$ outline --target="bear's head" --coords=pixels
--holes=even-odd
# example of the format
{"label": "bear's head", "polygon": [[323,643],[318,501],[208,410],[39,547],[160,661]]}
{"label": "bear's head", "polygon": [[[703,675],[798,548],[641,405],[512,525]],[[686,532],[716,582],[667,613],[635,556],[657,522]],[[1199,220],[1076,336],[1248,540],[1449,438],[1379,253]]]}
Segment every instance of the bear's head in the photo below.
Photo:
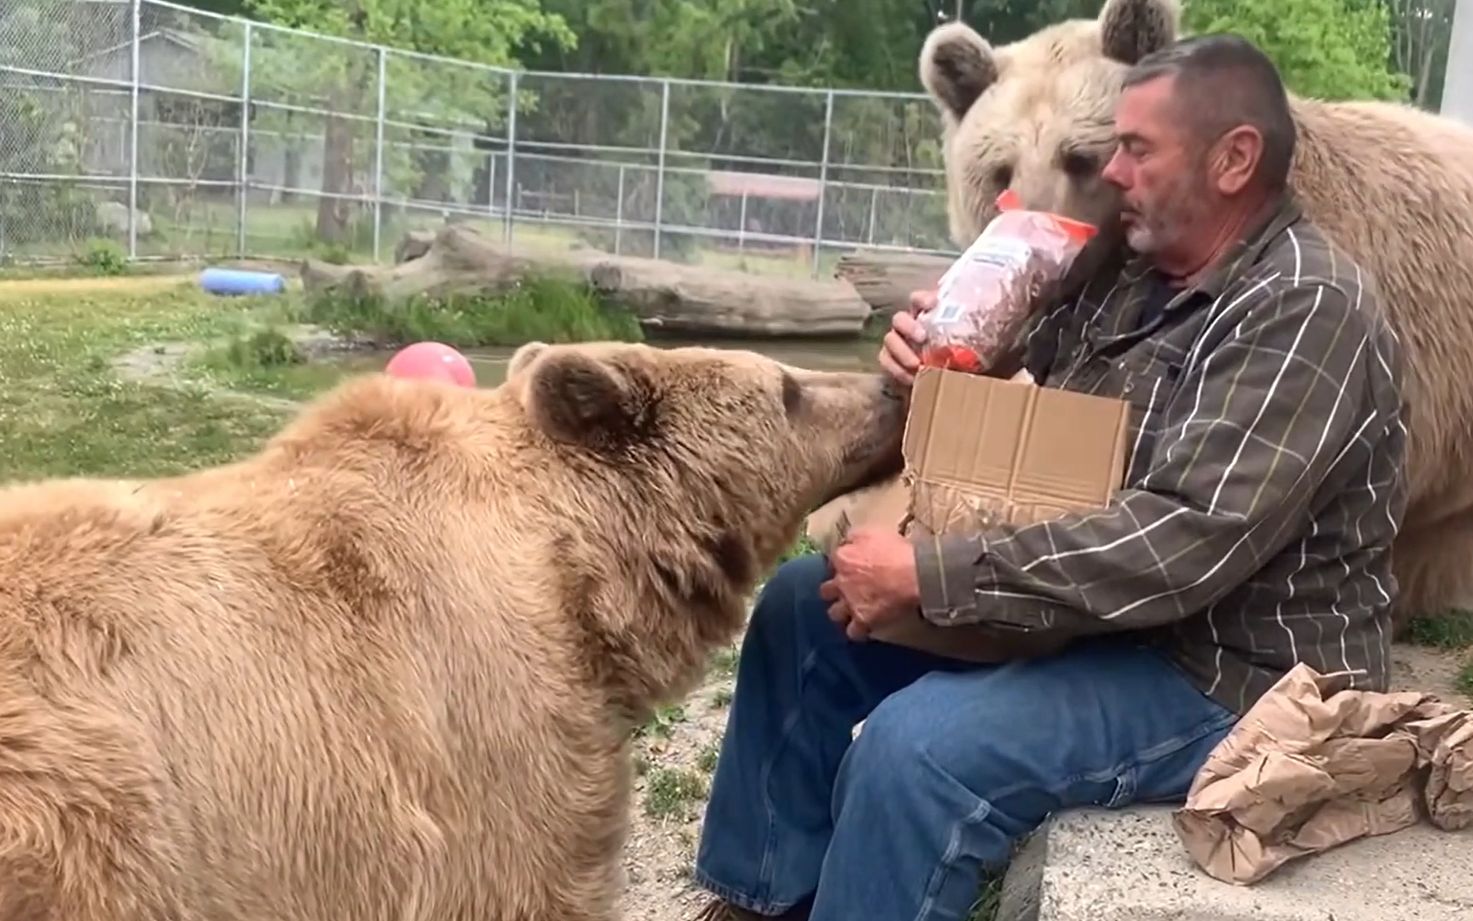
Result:
{"label": "bear's head", "polygon": [[587,490],[612,490],[634,520],[651,516],[644,533],[693,547],[714,547],[734,590],[747,589],[795,541],[807,513],[833,498],[897,473],[902,464],[900,445],[907,403],[882,374],[803,370],[749,351],[709,348],[662,348],[624,343],[553,345],[535,343],[520,347],[509,363],[507,384],[521,404],[530,427],[560,459],[559,466],[583,477]]}
{"label": "bear's head", "polygon": [[920,79],[941,112],[950,232],[957,247],[969,245],[996,213],[995,200],[1004,189],[1013,189],[1024,207],[1059,213],[1100,226],[1099,247],[1118,240],[1118,192],[1099,175],[1114,151],[1114,109],[1126,68],[1145,55],[1176,40],[1180,17],[1178,0],[1107,0],[1096,20],[1071,20],[1055,24],[1013,43],[995,47],[964,23],[948,23],[930,33],[920,55]]}
{"label": "bear's head", "polygon": [[639,722],[658,701],[678,699],[698,679],[710,653],[740,629],[752,591],[796,539],[808,512],[831,499],[892,475],[902,467],[901,445],[907,402],[880,374],[805,371],[750,352],[709,348],[658,348],[637,344],[524,345],[512,358],[503,392],[522,420],[518,439],[547,484],[540,491],[558,500],[542,524],[553,537],[558,601],[585,633],[589,668],[631,722]]}

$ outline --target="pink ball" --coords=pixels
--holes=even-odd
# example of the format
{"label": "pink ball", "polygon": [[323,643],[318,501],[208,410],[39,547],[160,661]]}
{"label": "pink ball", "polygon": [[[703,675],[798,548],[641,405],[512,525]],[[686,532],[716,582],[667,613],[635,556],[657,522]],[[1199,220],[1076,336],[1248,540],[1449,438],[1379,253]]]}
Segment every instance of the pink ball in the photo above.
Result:
{"label": "pink ball", "polygon": [[447,345],[430,340],[410,345],[402,349],[391,358],[384,370],[390,375],[402,378],[433,379],[443,380],[463,387],[476,387],[476,380],[472,365],[459,351]]}

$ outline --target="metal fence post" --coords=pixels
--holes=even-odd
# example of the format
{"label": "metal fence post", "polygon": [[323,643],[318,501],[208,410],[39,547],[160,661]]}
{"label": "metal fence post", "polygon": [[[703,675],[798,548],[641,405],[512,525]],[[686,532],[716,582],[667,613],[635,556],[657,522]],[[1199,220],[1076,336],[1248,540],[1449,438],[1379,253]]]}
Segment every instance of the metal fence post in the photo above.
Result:
{"label": "metal fence post", "polygon": [[660,259],[661,248],[664,186],[668,131],[670,90],[670,81],[666,78],[662,83],[662,96],[656,183],[656,193],[654,225],[653,258]]}
{"label": "metal fence post", "polygon": [[130,39],[131,75],[129,128],[130,140],[129,146],[128,217],[128,259],[137,259],[138,190],[139,168],[138,143],[141,50],[140,45],[141,23],[141,0],[130,0],[131,35]]}
{"label": "metal fence post", "polygon": [[377,67],[378,77],[375,136],[375,164],[373,218],[374,222],[373,235],[373,258],[376,263],[380,258],[383,192],[383,155],[385,124],[386,82],[386,50],[381,45],[377,50]]}
{"label": "metal fence post", "polygon": [[740,201],[739,214],[738,241],[738,248],[739,252],[744,252],[745,244],[745,232],[747,224],[747,218],[749,195],[747,190],[743,189]]}
{"label": "metal fence post", "polygon": [[879,188],[876,187],[871,190],[871,200],[868,218],[867,242],[870,246],[874,244],[879,193]]}
{"label": "metal fence post", "polygon": [[1473,125],[1473,0],[1455,0],[1453,6],[1443,94],[1440,109],[1440,113]]}
{"label": "metal fence post", "polygon": [[615,228],[615,241],[614,246],[616,255],[621,254],[621,245],[623,218],[623,207],[625,191],[626,166],[620,163],[618,170],[617,177]]}
{"label": "metal fence post", "polygon": [[514,151],[517,127],[519,73],[513,70],[510,74],[507,131],[507,166],[505,180],[504,223],[504,240],[508,247],[512,243],[514,227],[515,167]]}
{"label": "metal fence post", "polygon": [[239,257],[244,258],[247,253],[247,217],[249,178],[251,71],[253,32],[251,24],[248,20],[244,26],[244,41],[242,66],[240,130],[238,140],[238,165],[237,251]]}
{"label": "metal fence post", "polygon": [[812,276],[817,279],[824,234],[824,221],[825,205],[835,94],[830,90],[826,93],[825,119],[823,137],[822,156],[820,164],[819,185],[812,265]]}

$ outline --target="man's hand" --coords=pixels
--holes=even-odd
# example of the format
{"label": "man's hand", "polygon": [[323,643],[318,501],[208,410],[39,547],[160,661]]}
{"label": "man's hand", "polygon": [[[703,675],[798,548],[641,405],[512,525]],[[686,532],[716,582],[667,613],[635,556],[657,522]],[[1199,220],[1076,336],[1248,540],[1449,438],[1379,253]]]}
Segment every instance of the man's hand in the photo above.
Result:
{"label": "man's hand", "polygon": [[897,383],[908,387],[913,383],[915,372],[920,368],[917,350],[924,341],[924,333],[917,319],[920,314],[935,307],[938,295],[932,290],[912,292],[909,312],[896,312],[892,317],[892,328],[885,336],[879,356],[879,362],[884,369]]}
{"label": "man's hand", "polygon": [[865,527],[856,529],[829,557],[835,575],[820,587],[821,598],[830,603],[829,617],[843,628],[850,640],[862,640],[876,629],[916,613],[919,605],[919,584],[912,544],[898,533],[884,527]]}

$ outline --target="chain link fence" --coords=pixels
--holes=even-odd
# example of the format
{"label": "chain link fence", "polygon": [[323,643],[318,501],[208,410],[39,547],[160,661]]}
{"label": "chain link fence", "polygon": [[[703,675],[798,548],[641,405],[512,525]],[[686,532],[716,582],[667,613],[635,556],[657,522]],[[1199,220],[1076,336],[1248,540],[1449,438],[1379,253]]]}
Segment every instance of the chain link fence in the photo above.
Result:
{"label": "chain link fence", "polygon": [[115,246],[133,258],[302,257],[387,261],[405,233],[466,221],[519,246],[564,248],[586,245],[618,253],[789,274],[826,274],[842,253],[859,247],[950,252],[941,169],[939,117],[925,96],[613,76],[517,72],[319,36],[147,0],[7,0],[0,12],[0,261],[59,261],[98,246]]}

